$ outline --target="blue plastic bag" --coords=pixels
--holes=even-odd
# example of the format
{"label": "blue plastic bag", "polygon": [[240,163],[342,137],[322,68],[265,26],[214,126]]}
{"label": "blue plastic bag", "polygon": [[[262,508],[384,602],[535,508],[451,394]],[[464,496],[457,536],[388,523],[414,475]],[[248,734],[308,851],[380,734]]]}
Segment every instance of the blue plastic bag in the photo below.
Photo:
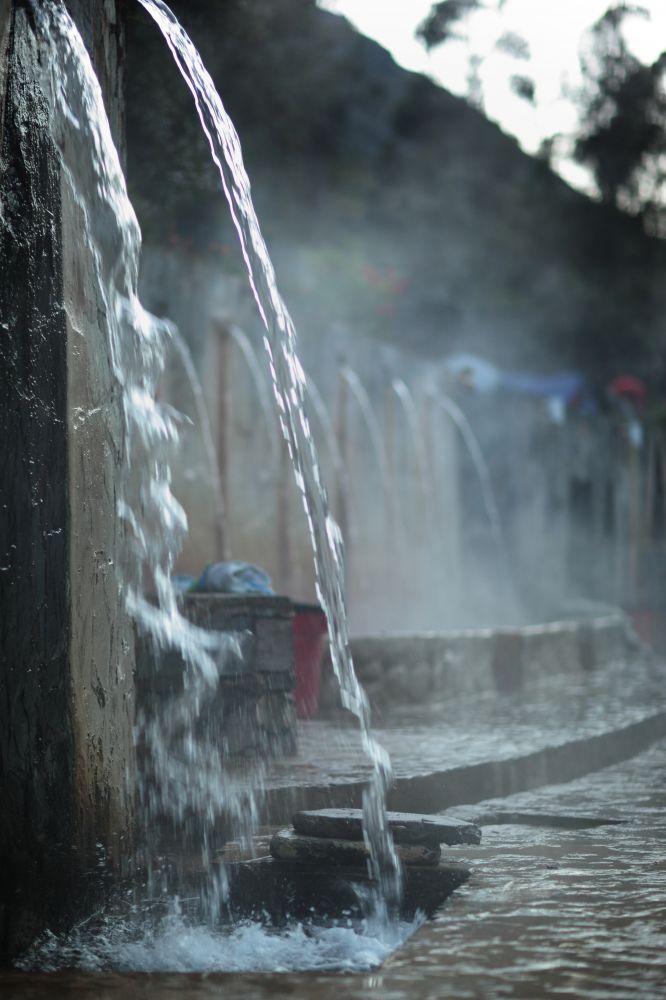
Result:
{"label": "blue plastic bag", "polygon": [[189,592],[210,593],[256,593],[270,595],[274,593],[271,580],[267,573],[259,567],[240,561],[227,561],[209,564],[196,582],[189,588]]}

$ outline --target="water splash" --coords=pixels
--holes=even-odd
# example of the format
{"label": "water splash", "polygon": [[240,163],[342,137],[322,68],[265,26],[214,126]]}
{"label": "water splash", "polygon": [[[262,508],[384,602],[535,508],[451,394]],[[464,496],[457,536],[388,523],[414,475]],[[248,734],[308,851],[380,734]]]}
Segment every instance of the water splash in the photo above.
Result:
{"label": "water splash", "polygon": [[312,378],[308,375],[306,379],[306,390],[309,401],[312,407],[312,413],[316,416],[333,470],[335,482],[348,511],[348,539],[355,540],[357,536],[356,526],[357,521],[353,504],[349,473],[338,442],[332,421],[323,398]]}
{"label": "water splash", "polygon": [[150,923],[142,913],[137,919],[109,917],[81,925],[63,937],[46,932],[20,959],[17,966],[26,971],[54,972],[75,968],[87,971],[206,973],[223,972],[366,971],[377,967],[422,925],[422,918],[388,924],[371,917],[354,923],[350,919],[326,926],[309,923],[292,923],[279,929],[257,923],[241,923],[231,928],[217,930],[187,921],[176,902],[172,913]]}
{"label": "water splash", "polygon": [[249,180],[244,167],[238,136],[196,48],[163,0],[139,0],[158,26],[191,93],[220,178],[240,244],[250,284],[265,330],[265,341],[282,430],[286,440],[307,517],[314,554],[318,597],[327,616],[332,663],[339,683],[343,705],[359,718],[364,748],[373,763],[373,777],[363,796],[364,830],[370,852],[374,874],[391,906],[399,900],[401,875],[385,813],[385,796],[392,779],[390,760],[371,734],[368,700],[355,675],[349,647],[343,585],[343,548],[339,528],[331,516],[306,413],[306,380],[296,352],[296,336],[293,322],[279,293],[271,260],[262,236],[252,201]]}

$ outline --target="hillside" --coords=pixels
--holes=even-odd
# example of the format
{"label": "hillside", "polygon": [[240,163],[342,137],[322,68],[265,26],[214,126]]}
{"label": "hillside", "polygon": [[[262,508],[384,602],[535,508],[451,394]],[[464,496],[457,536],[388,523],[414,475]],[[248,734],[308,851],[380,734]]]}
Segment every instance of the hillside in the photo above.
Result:
{"label": "hillside", "polygon": [[[628,366],[660,380],[666,300],[660,279],[666,264],[664,245],[644,235],[637,221],[594,203],[567,187],[546,165],[525,155],[514,141],[474,109],[425,78],[402,70],[381,47],[356,33],[344,19],[318,9],[313,0],[186,0],[172,4],[203,54],[239,132],[258,210],[285,295],[303,337],[327,336],[340,327],[377,335],[435,357],[460,348],[482,352],[500,364],[544,368],[580,366],[597,380]],[[165,45],[137,7],[129,11],[127,72],[128,158],[130,185],[148,243],[180,246],[184,258],[215,256],[225,271],[241,271],[234,236],[186,88],[178,78]]]}

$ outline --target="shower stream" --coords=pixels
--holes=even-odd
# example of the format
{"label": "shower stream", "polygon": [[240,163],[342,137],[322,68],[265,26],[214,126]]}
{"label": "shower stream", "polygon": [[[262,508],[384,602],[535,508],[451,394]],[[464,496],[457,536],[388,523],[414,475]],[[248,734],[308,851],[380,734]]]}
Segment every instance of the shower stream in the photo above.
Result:
{"label": "shower stream", "polygon": [[203,387],[195,366],[189,346],[176,327],[171,325],[171,334],[173,346],[179,358],[190,388],[195,408],[198,428],[205,454],[211,482],[215,509],[215,534],[217,551],[226,553],[227,521],[222,482],[218,458],[213,436],[213,432],[205,400]]}
{"label": "shower stream", "polygon": [[307,517],[314,556],[318,598],[327,616],[331,657],[340,688],[343,706],[359,717],[365,751],[373,763],[373,776],[363,796],[364,834],[370,853],[373,873],[390,908],[395,908],[400,897],[400,869],[386,821],[385,796],[391,781],[390,759],[371,734],[368,700],[356,677],[349,647],[344,592],[343,549],[340,531],[331,515],[306,414],[306,379],[296,352],[296,336],[293,322],[277,289],[275,273],[261,233],[251,197],[249,179],[245,171],[238,136],[196,48],[163,0],[138,0],[158,26],[191,93],[220,178],[238,236],[252,291],[265,329],[265,341],[282,430],[286,440]]}
{"label": "shower stream", "polygon": [[[151,779],[138,784],[145,831],[153,830],[165,815],[185,825],[193,815],[202,831],[201,855],[209,876],[202,900],[208,920],[213,923],[225,894],[224,873],[213,863],[209,837],[221,813],[234,822],[237,835],[249,837],[258,819],[254,790],[225,770],[217,747],[193,732],[202,707],[213,694],[224,662],[242,654],[237,636],[224,636],[194,627],[181,615],[171,581],[175,560],[187,527],[186,515],[171,492],[168,454],[178,436],[178,414],[154,399],[171,331],[169,325],[150,316],[140,305],[137,290],[141,237],[105,112],[101,89],[80,34],[60,0],[38,5],[30,1],[40,40],[40,65],[53,138],[60,155],[65,186],[82,219],[82,228],[93,271],[99,314],[104,317],[111,369],[118,391],[122,417],[120,449],[125,461],[118,490],[118,512],[126,542],[116,585],[128,612],[159,649],[177,648],[188,666],[185,697],[174,698],[157,719],[138,719],[138,736],[151,760]],[[370,733],[368,701],[356,678],[349,649],[343,590],[342,539],[330,512],[305,411],[305,377],[296,353],[294,326],[276,288],[274,272],[254,212],[238,138],[196,50],[166,5],[156,0],[139,0],[157,23],[189,87],[221,177],[266,333],[265,340],[281,423],[308,519],[315,559],[318,596],[328,618],[331,654],[343,704],[360,720],[363,746],[374,767],[363,801],[364,833],[375,878],[379,886],[378,912],[394,913],[400,896],[401,873],[386,820],[385,794],[392,777],[389,758]],[[262,767],[258,763],[252,785],[260,784]]]}

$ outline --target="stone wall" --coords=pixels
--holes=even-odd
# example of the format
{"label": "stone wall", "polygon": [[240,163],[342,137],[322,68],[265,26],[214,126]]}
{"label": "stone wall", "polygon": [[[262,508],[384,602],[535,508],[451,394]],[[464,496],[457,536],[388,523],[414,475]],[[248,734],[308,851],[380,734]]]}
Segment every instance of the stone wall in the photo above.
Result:
{"label": "stone wall", "polygon": [[[182,613],[197,626],[237,640],[238,654],[232,653],[225,641],[221,644],[216,657],[219,674],[215,687],[201,709],[198,724],[209,743],[217,747],[221,756],[228,759],[253,759],[294,754],[296,750],[296,718],[293,695],[295,680],[292,603],[288,598],[262,595],[192,594],[182,599]],[[187,666],[177,650],[154,652],[151,639],[137,639],[137,710],[149,716],[160,712],[170,699],[179,698],[187,687]]]}
{"label": "stone wall", "polygon": [[[81,220],[63,183],[57,156],[48,133],[46,109],[37,78],[38,52],[29,12],[23,3],[1,0],[0,7],[0,90],[2,158],[0,229],[0,419],[4,444],[0,530],[0,781],[0,962],[8,959],[44,926],[56,928],[85,910],[102,886],[84,877],[104,857],[115,867],[130,848],[131,812],[126,780],[132,765],[132,651],[115,573],[117,546],[114,485],[121,455],[119,398],[110,375],[103,316],[94,295],[90,264],[82,253]],[[117,139],[122,121],[120,64],[122,33],[115,0],[73,0],[67,5],[81,27],[109,102]]]}
{"label": "stone wall", "polygon": [[[625,661],[639,652],[640,644],[632,632],[625,616],[618,612],[578,619],[565,620],[513,629],[493,629],[435,633],[376,635],[351,639],[351,648],[357,674],[373,706],[381,708],[491,692],[504,693],[517,692],[545,677],[590,672],[612,662]],[[320,710],[324,712],[339,708],[339,692],[328,663],[320,695]]]}

